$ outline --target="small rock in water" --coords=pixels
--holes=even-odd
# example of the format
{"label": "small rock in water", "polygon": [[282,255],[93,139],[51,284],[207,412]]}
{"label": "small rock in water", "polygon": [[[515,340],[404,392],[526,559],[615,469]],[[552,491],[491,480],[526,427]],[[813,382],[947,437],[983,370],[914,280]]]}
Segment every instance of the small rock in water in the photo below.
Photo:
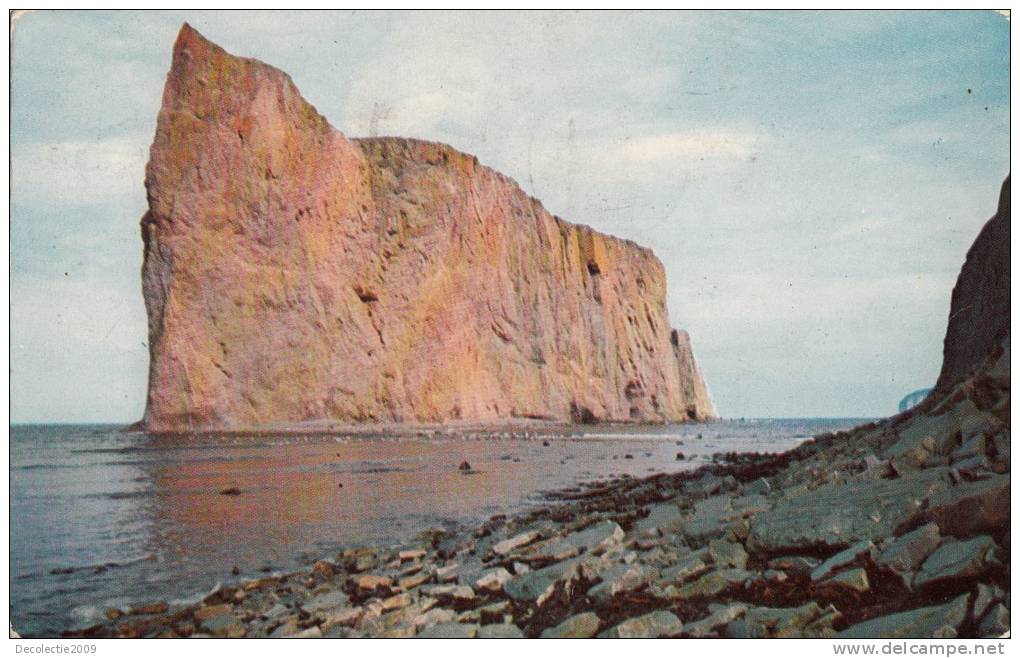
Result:
{"label": "small rock in water", "polygon": [[233,496],[240,495],[241,491],[238,487],[230,487],[223,489],[219,492],[222,496],[223,495]]}
{"label": "small rock in water", "polygon": [[240,574],[240,570],[238,566],[235,565],[231,570],[231,574],[236,576]]}
{"label": "small rock in water", "polygon": [[676,454],[676,460],[679,461],[686,459],[686,458],[683,452],[679,452],[677,453]]}
{"label": "small rock in water", "polygon": [[470,471],[471,469],[471,465],[466,461],[462,461],[459,466],[459,470],[462,471]]}
{"label": "small rock in water", "polygon": [[548,447],[550,446],[550,442],[547,440],[543,440],[542,444],[544,447]]}
{"label": "small rock in water", "polygon": [[624,459],[632,459],[634,458],[632,454],[631,454],[628,453],[624,455]]}

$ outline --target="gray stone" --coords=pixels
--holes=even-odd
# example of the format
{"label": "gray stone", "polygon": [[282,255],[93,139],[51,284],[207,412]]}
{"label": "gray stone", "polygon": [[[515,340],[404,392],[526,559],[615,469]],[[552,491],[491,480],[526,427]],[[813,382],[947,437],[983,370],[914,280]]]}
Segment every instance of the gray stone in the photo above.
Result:
{"label": "gray stone", "polygon": [[733,511],[730,496],[714,496],[698,502],[694,507],[692,514],[685,522],[683,528],[683,534],[686,539],[698,545],[712,538],[720,537],[725,534],[727,520],[723,519]]}
{"label": "gray stone", "polygon": [[672,595],[674,598],[683,600],[697,598],[709,598],[717,596],[727,590],[739,586],[743,586],[747,581],[756,577],[756,573],[737,569],[723,569],[710,572],[702,576],[693,582],[678,588]]}
{"label": "gray stone", "polygon": [[684,628],[684,633],[693,638],[703,638],[716,634],[718,630],[744,615],[749,607],[744,604],[731,604],[723,606],[719,606],[706,617],[688,624]]}
{"label": "gray stone", "polygon": [[440,623],[426,628],[414,637],[420,638],[443,639],[469,639],[477,637],[479,626],[474,624],[452,623]]}
{"label": "gray stone", "polygon": [[979,633],[981,637],[1001,637],[1007,634],[1010,630],[1010,611],[1001,603],[996,603],[992,607],[983,617],[979,625]]}
{"label": "gray stone", "polygon": [[812,557],[802,556],[781,556],[768,561],[767,566],[771,569],[784,571],[799,576],[809,576],[812,571],[820,564],[820,560]]}
{"label": "gray stone", "polygon": [[592,612],[585,612],[568,618],[558,625],[542,632],[540,638],[589,638],[594,637],[600,624],[600,620],[596,614]]}
{"label": "gray stone", "polygon": [[507,623],[497,624],[483,625],[478,631],[476,636],[480,639],[524,639],[524,634],[516,625]]}
{"label": "gray stone", "polygon": [[649,515],[635,523],[634,530],[635,534],[648,536],[653,533],[657,533],[661,535],[666,535],[677,532],[682,528],[684,515],[676,504],[672,502],[654,504],[649,507]]}
{"label": "gray stone", "polygon": [[349,604],[349,598],[345,593],[339,590],[332,590],[334,591],[325,592],[305,601],[301,604],[301,608],[310,614],[327,613],[332,610],[345,607]]}
{"label": "gray stone", "polygon": [[865,621],[852,626],[839,633],[837,637],[849,639],[890,638],[920,638],[945,637],[951,630],[951,638],[966,621],[969,595],[965,594],[944,605],[921,608],[898,613]]}
{"label": "gray stone", "polygon": [[745,495],[765,495],[771,492],[772,488],[769,482],[764,478],[760,478],[744,485],[743,491]]}
{"label": "gray stone", "polygon": [[822,485],[815,489],[781,500],[770,510],[753,517],[747,546],[754,552],[795,551],[802,547],[823,545],[834,548],[843,548],[861,540],[875,540],[894,534],[894,530],[917,515],[926,498],[934,493],[948,489],[948,469],[934,468],[913,474],[908,478]]}
{"label": "gray stone", "polygon": [[534,542],[541,536],[537,531],[528,531],[502,541],[496,544],[492,548],[493,552],[500,555],[507,555],[516,549],[527,545]]}
{"label": "gray stone", "polygon": [[644,587],[656,579],[659,575],[658,570],[650,566],[637,564],[622,564],[609,568],[601,574],[602,582],[588,589],[587,596],[600,603],[607,602],[620,593],[636,591]]}
{"label": "gray stone", "polygon": [[1001,593],[997,589],[979,582],[973,605],[973,615],[975,619],[980,619],[993,603],[1001,600]]}
{"label": "gray stone", "polygon": [[460,568],[458,563],[454,562],[440,567],[436,570],[436,578],[439,583],[446,583],[456,581],[457,577],[457,573]]}
{"label": "gray stone", "polygon": [[953,463],[977,456],[984,456],[986,452],[986,437],[979,433],[963,443],[960,447],[953,451]]}
{"label": "gray stone", "polygon": [[937,492],[931,496],[924,518],[937,523],[943,534],[959,537],[966,537],[988,532],[994,533],[1009,525],[1010,517],[1010,476],[1005,474],[978,481],[961,483],[954,487]]}
{"label": "gray stone", "polygon": [[269,635],[270,638],[278,638],[287,637],[296,633],[299,631],[298,623],[298,619],[295,617],[285,621],[281,624],[275,627],[273,631]]}
{"label": "gray stone", "polygon": [[813,601],[801,606],[790,608],[751,608],[745,614],[743,620],[746,637],[755,639],[768,638],[791,638],[824,636],[834,619],[833,610],[825,610]]}
{"label": "gray stone", "polygon": [[492,592],[498,592],[502,591],[504,585],[512,579],[512,575],[503,568],[498,568],[485,573],[476,581],[475,586],[480,590]]}
{"label": "gray stone", "polygon": [[502,588],[513,601],[529,601],[540,606],[552,595],[558,584],[567,585],[578,576],[581,562],[580,558],[573,558],[515,576]]}
{"label": "gray stone", "polygon": [[938,526],[933,523],[929,523],[886,543],[882,551],[876,560],[877,564],[891,570],[899,576],[903,585],[909,587],[914,573],[928,556],[937,548],[941,540]]}
{"label": "gray stone", "polygon": [[748,555],[744,548],[741,544],[723,540],[712,540],[709,544],[709,554],[714,564],[718,567],[732,567],[738,569],[743,569],[747,566]]}
{"label": "gray stone", "polygon": [[680,619],[672,613],[664,610],[659,610],[637,617],[628,619],[598,635],[599,638],[629,639],[649,638],[678,637],[684,628]]}
{"label": "gray stone", "polygon": [[966,541],[960,541],[950,537],[924,561],[919,572],[914,576],[913,587],[923,587],[980,576],[998,563],[994,555],[997,549],[995,542],[989,536],[982,536]]}
{"label": "gray stone", "polygon": [[840,572],[818,584],[818,588],[828,592],[846,592],[863,593],[870,590],[870,584],[868,579],[866,570],[862,568],[856,568]]}
{"label": "gray stone", "polygon": [[811,578],[813,582],[825,580],[831,577],[834,573],[871,555],[874,549],[874,544],[869,540],[864,540],[830,557],[811,572]]}
{"label": "gray stone", "polygon": [[324,637],[321,629],[317,626],[312,626],[296,633],[285,637],[290,638],[301,638],[316,639]]}
{"label": "gray stone", "polygon": [[661,578],[662,582],[666,584],[682,584],[692,578],[700,575],[707,571],[708,567],[702,559],[694,555],[690,555],[682,558],[675,564],[662,571]]}
{"label": "gray stone", "polygon": [[244,637],[245,633],[245,626],[232,613],[223,613],[200,621],[200,628],[214,637],[239,638]]}
{"label": "gray stone", "polygon": [[440,624],[445,624],[453,622],[457,616],[455,612],[451,610],[443,608],[433,608],[414,617],[413,622],[416,628],[421,629]]}
{"label": "gray stone", "polygon": [[626,535],[617,523],[610,521],[602,521],[581,531],[570,534],[558,541],[552,542],[535,553],[535,557],[550,558],[560,560],[575,556],[595,549],[608,547],[621,542]]}
{"label": "gray stone", "polygon": [[447,584],[443,585],[421,586],[421,592],[426,595],[440,600],[447,601],[467,602],[472,601],[475,597],[475,593],[471,587],[463,585]]}

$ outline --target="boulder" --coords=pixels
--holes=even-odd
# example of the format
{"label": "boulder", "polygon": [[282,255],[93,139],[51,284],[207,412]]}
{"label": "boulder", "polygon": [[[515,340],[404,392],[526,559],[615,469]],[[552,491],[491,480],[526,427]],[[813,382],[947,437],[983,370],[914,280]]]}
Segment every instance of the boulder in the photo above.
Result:
{"label": "boulder", "polygon": [[741,617],[745,614],[748,608],[746,604],[737,603],[725,605],[710,605],[710,614],[706,617],[685,625],[683,630],[686,635],[693,638],[701,638],[713,636],[721,628]]}
{"label": "boulder", "polygon": [[442,623],[427,627],[416,635],[417,638],[446,639],[470,639],[476,637],[480,629],[478,625],[474,624],[452,623]]}
{"label": "boulder", "polygon": [[540,637],[544,639],[555,638],[573,638],[577,639],[594,637],[601,622],[598,616],[592,612],[585,612],[569,617],[557,626],[545,630],[541,633]]}
{"label": "boulder", "polygon": [[984,638],[995,637],[1002,637],[1010,632],[1010,611],[1001,603],[996,603],[992,607],[984,616],[981,620],[979,626],[979,635]]}
{"label": "boulder", "polygon": [[811,580],[817,582],[831,578],[833,574],[853,564],[870,559],[875,549],[874,544],[869,540],[864,540],[834,555],[811,571]]}
{"label": "boulder", "polygon": [[979,577],[992,568],[1000,564],[996,556],[999,548],[990,537],[982,536],[966,541],[962,541],[952,538],[946,540],[924,561],[913,581],[914,588],[920,588]]}
{"label": "boulder", "polygon": [[876,564],[892,571],[899,577],[903,585],[907,587],[911,585],[913,574],[923,562],[939,545],[941,538],[938,525],[929,523],[887,542],[876,560]]}
{"label": "boulder", "polygon": [[700,598],[710,598],[715,597],[727,590],[735,588],[742,588],[746,582],[755,578],[755,573],[739,569],[724,569],[709,572],[693,582],[678,588],[672,597],[680,600]]}
{"label": "boulder", "polygon": [[658,610],[641,616],[628,619],[599,634],[598,638],[629,639],[634,639],[678,637],[684,628],[680,619],[673,613],[663,610]]}
{"label": "boulder", "polygon": [[513,624],[506,623],[482,625],[477,632],[477,638],[482,639],[523,639],[524,635],[520,628]]}
{"label": "boulder", "polygon": [[742,544],[723,540],[712,540],[709,544],[709,554],[714,564],[720,568],[730,567],[738,569],[743,569],[747,566],[748,555]]}
{"label": "boulder", "polygon": [[609,568],[601,574],[602,582],[589,589],[587,593],[588,597],[599,603],[604,603],[621,593],[639,590],[655,580],[659,575],[658,570],[650,566],[637,564],[623,564]]}
{"label": "boulder", "polygon": [[535,531],[528,531],[502,541],[496,544],[492,547],[492,551],[499,555],[508,555],[516,549],[527,545],[534,542],[541,536],[539,532]]}
{"label": "boulder", "polygon": [[937,523],[943,534],[959,537],[967,537],[985,533],[995,533],[1008,526],[1010,519],[1010,475],[995,475],[988,479],[971,482],[962,482],[951,488],[945,488],[935,492],[929,499],[927,508],[922,515],[923,519]]}
{"label": "boulder", "polygon": [[487,572],[480,578],[476,581],[475,586],[479,590],[491,592],[497,592],[501,591],[506,583],[510,581],[513,577],[505,568],[498,568]]}
{"label": "boulder", "polygon": [[872,619],[853,625],[839,633],[837,637],[842,639],[913,638],[954,637],[967,618],[969,595],[961,595],[945,605],[919,608]]}

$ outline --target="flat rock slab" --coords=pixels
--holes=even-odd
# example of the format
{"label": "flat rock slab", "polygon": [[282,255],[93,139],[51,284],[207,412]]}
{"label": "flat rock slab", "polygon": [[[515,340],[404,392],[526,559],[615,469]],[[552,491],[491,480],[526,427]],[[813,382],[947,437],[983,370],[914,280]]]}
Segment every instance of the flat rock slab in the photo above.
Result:
{"label": "flat rock slab", "polygon": [[710,572],[691,583],[680,587],[671,597],[683,600],[697,598],[707,598],[714,597],[731,588],[742,585],[749,580],[753,579],[758,575],[753,572],[737,569],[723,569]]}
{"label": "flat rock slab", "polygon": [[683,625],[680,619],[673,613],[663,610],[659,610],[637,617],[628,619],[598,635],[599,638],[634,639],[673,637],[678,637],[683,630]]}
{"label": "flat rock slab", "polygon": [[881,617],[862,622],[852,626],[839,633],[836,637],[849,639],[888,638],[914,638],[955,637],[959,628],[966,621],[969,595],[965,594],[942,606],[926,607]]}
{"label": "flat rock slab", "polygon": [[758,639],[765,638],[789,638],[826,636],[831,629],[832,622],[839,617],[839,613],[832,609],[824,609],[813,601],[801,606],[790,608],[752,608],[747,611],[742,621],[745,637]]}
{"label": "flat rock slab", "polygon": [[683,630],[686,635],[693,638],[704,638],[716,634],[717,630],[744,615],[749,607],[744,604],[732,604],[723,606],[710,607],[711,612],[709,616],[687,624]]}
{"label": "flat rock slab", "polygon": [[609,568],[601,574],[602,582],[589,589],[586,595],[598,602],[607,602],[617,595],[622,593],[636,591],[646,586],[659,577],[659,571],[652,566],[637,564],[622,564]]}
{"label": "flat rock slab", "polygon": [[552,593],[557,583],[566,582],[574,578],[578,572],[580,564],[580,558],[574,558],[517,576],[504,585],[504,590],[509,597],[518,601],[528,601],[541,605]]}
{"label": "flat rock slab", "polygon": [[474,624],[450,623],[441,623],[427,628],[414,637],[419,638],[444,639],[469,639],[477,637],[479,626]]}
{"label": "flat rock slab", "polygon": [[893,534],[898,527],[913,518],[929,496],[949,488],[947,476],[948,469],[941,468],[922,471],[905,478],[825,485],[780,501],[770,510],[753,517],[748,544],[753,551],[773,552],[794,551],[801,548],[823,546],[833,548],[842,548],[863,540],[877,540]]}
{"label": "flat rock slab", "polygon": [[965,482],[938,492],[931,496],[925,515],[926,519],[937,523],[943,534],[959,537],[966,537],[986,533],[993,533],[1008,525],[1010,520],[1010,474],[1005,474],[974,482]]}
{"label": "flat rock slab", "polygon": [[492,624],[479,627],[477,634],[477,638],[482,639],[523,639],[524,635],[520,628],[513,624]]}
{"label": "flat rock slab", "polygon": [[875,548],[873,543],[869,540],[859,542],[829,558],[811,572],[811,577],[812,581],[817,582],[830,578],[833,574],[842,569],[861,560],[863,557],[871,555]]}
{"label": "flat rock slab", "polygon": [[999,563],[994,557],[998,546],[989,536],[982,536],[966,541],[949,538],[925,560],[913,581],[914,588],[920,588],[955,581],[978,577]]}
{"label": "flat rock slab", "polygon": [[649,507],[649,515],[634,524],[634,532],[639,535],[647,535],[651,533],[657,533],[663,535],[668,535],[679,531],[683,525],[684,514],[674,502],[656,504]]}
{"label": "flat rock slab", "polygon": [[585,612],[568,618],[558,625],[554,627],[547,629],[541,633],[540,637],[544,639],[551,638],[570,638],[581,639],[594,637],[600,624],[600,620],[596,614],[591,612]]}
{"label": "flat rock slab", "polygon": [[569,534],[558,541],[550,543],[533,555],[537,558],[564,559],[602,547],[607,547],[620,542],[624,539],[625,533],[619,525],[612,521],[604,521],[595,524],[581,531]]}
{"label": "flat rock slab", "polygon": [[923,562],[939,545],[941,541],[941,537],[938,526],[933,523],[929,523],[886,543],[876,560],[877,564],[890,570],[899,575],[904,585],[910,587],[913,575]]}
{"label": "flat rock slab", "polygon": [[311,614],[315,614],[345,607],[349,605],[349,598],[345,593],[339,590],[335,590],[328,592],[322,593],[307,600],[301,604],[301,608],[305,611]]}
{"label": "flat rock slab", "polygon": [[737,543],[723,540],[714,540],[709,543],[709,554],[714,564],[719,567],[730,567],[738,569],[743,569],[747,566],[748,554],[742,545]]}
{"label": "flat rock slab", "polygon": [[493,552],[500,555],[506,555],[517,549],[532,543],[540,537],[540,533],[536,531],[528,531],[502,541],[496,544],[492,548]]}

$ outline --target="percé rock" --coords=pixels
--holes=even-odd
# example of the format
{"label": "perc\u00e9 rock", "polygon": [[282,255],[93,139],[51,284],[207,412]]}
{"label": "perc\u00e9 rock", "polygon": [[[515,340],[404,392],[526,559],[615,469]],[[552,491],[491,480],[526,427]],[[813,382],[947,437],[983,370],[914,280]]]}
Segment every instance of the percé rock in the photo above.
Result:
{"label": "perc\u00e9 rock", "polygon": [[948,326],[944,341],[943,364],[935,389],[937,393],[946,393],[956,384],[968,376],[990,356],[1010,333],[1010,178],[1006,177],[1002,186],[996,214],[986,223],[969,250],[953,291]]}
{"label": "perc\u00e9 rock", "polygon": [[148,315],[150,366],[144,428],[153,431],[253,428],[305,421],[380,422],[435,422],[529,418],[577,422],[608,420],[656,422],[710,419],[715,414],[686,333],[669,327],[664,267],[650,250],[553,216],[510,179],[446,145],[401,138],[348,139],[304,100],[287,74],[258,61],[232,56],[185,24],[177,39],[145,176],[149,209],[141,221],[144,245],[143,290]]}

